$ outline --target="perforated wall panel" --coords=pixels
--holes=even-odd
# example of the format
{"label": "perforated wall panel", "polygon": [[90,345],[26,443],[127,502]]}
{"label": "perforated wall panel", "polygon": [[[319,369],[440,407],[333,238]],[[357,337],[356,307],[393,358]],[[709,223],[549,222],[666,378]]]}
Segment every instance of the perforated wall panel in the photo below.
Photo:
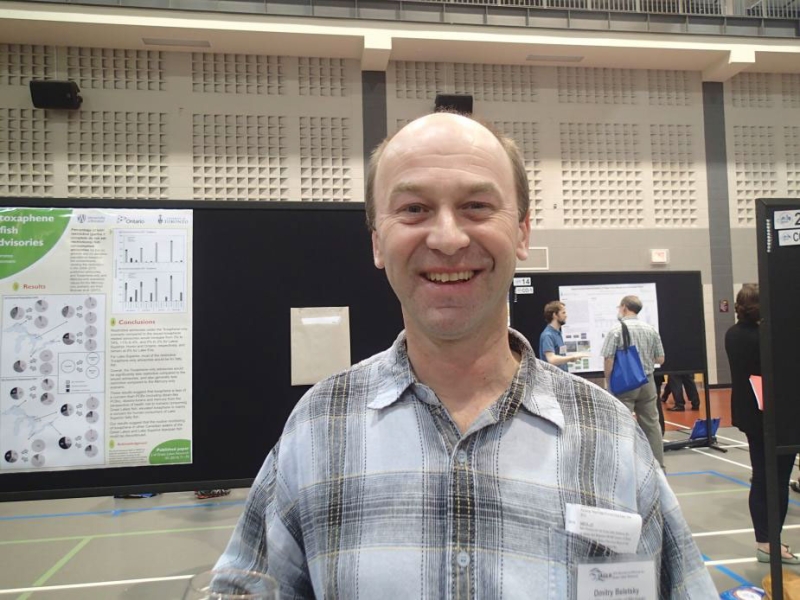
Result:
{"label": "perforated wall panel", "polygon": [[352,200],[350,141],[350,124],[348,119],[333,117],[300,117],[300,126],[301,200],[336,201]]}
{"label": "perforated wall panel", "polygon": [[782,102],[783,108],[790,109],[800,109],[800,74],[781,74],[781,80]]}
{"label": "perforated wall panel", "polygon": [[785,126],[783,130],[786,153],[787,185],[787,193],[793,197],[800,197],[800,126]]}
{"label": "perforated wall panel", "polygon": [[166,156],[167,113],[123,111],[81,111],[70,115],[67,141],[68,197],[101,198],[168,198],[168,190]]}
{"label": "perforated wall panel", "polygon": [[48,127],[47,111],[34,109],[12,109],[0,108],[0,187],[10,195],[31,196],[46,196],[51,194],[54,181],[54,156],[52,144],[52,134]]}
{"label": "perforated wall panel", "polygon": [[537,98],[537,91],[534,79],[535,68],[531,67],[514,65],[482,65],[455,63],[453,67],[454,93],[459,94],[471,94],[476,101],[526,103],[535,102]]}
{"label": "perforated wall panel", "polygon": [[771,92],[771,85],[773,78],[770,74],[762,73],[743,73],[738,75],[731,80],[731,98],[733,107],[738,108],[771,108],[774,104],[773,94]]}
{"label": "perforated wall panel", "polygon": [[523,155],[529,176],[533,226],[548,228],[692,228],[708,226],[707,187],[703,138],[702,95],[699,73],[608,69],[532,67],[509,68],[501,65],[465,65],[457,63],[391,63],[387,71],[387,97],[390,134],[414,118],[432,112],[435,93],[460,93],[473,95],[475,114],[516,140]]}
{"label": "perforated wall panel", "polygon": [[[0,195],[31,195],[104,198],[236,199],[269,201],[310,200],[362,201],[363,197],[363,139],[361,121],[361,79],[358,61],[328,58],[142,51],[101,48],[58,48],[0,45],[0,151]],[[71,78],[79,84],[84,101],[79,111],[33,111],[27,90],[23,88],[31,77]]]}
{"label": "perforated wall panel", "polygon": [[561,138],[564,203],[564,222],[566,226],[619,227],[641,226],[644,222],[644,196],[642,188],[642,169],[638,156],[637,147],[640,143],[640,127],[633,124],[605,123],[562,123],[560,129]]}
{"label": "perforated wall panel", "polygon": [[198,199],[237,200],[289,200],[286,138],[287,134],[287,117],[274,116],[239,115],[221,114],[194,114],[193,119],[193,197]]}
{"label": "perforated wall panel", "polygon": [[108,89],[121,90],[164,91],[166,86],[164,77],[163,52],[95,48],[81,48],[69,47],[67,51],[67,78],[76,81],[81,89]]}
{"label": "perforated wall panel", "polygon": [[557,71],[558,81],[558,98],[560,103],[630,105],[639,103],[634,88],[634,71],[627,69],[558,67]]}
{"label": "perforated wall panel", "polygon": [[544,219],[542,185],[543,187],[542,172],[542,166],[539,157],[538,127],[536,123],[520,121],[497,121],[492,124],[496,129],[515,140],[523,156],[528,177],[529,185],[529,194],[531,205],[531,224],[535,226],[542,224]]}
{"label": "perforated wall panel", "polygon": [[443,63],[427,62],[416,62],[394,61],[391,66],[395,94],[395,98],[402,99],[433,100],[437,92],[444,92],[446,88],[446,71],[447,65]]}
{"label": "perforated wall panel", "polygon": [[341,97],[347,95],[347,88],[345,72],[345,63],[344,59],[320,58],[306,58],[300,57],[299,62],[300,96]]}
{"label": "perforated wall panel", "polygon": [[226,54],[192,53],[192,88],[194,92],[237,94],[282,95],[286,94],[283,58],[278,56]]}
{"label": "perforated wall panel", "polygon": [[22,86],[27,85],[31,79],[53,79],[55,74],[55,48],[50,46],[7,44],[0,44],[0,86]]}
{"label": "perforated wall panel", "polygon": [[655,215],[655,225],[660,226],[673,226],[684,227],[697,225],[698,216],[698,196],[696,166],[693,145],[693,129],[687,125],[661,124],[650,124],[650,136],[653,176],[653,200]]}
{"label": "perforated wall panel", "polygon": [[731,228],[752,228],[755,224],[755,199],[762,197],[783,197],[798,194],[798,148],[797,135],[800,131],[794,124],[800,122],[800,74],[742,73],[725,83],[725,107]]}
{"label": "perforated wall panel", "polygon": [[649,105],[654,106],[689,106],[691,102],[691,89],[690,74],[683,71],[647,70]]}

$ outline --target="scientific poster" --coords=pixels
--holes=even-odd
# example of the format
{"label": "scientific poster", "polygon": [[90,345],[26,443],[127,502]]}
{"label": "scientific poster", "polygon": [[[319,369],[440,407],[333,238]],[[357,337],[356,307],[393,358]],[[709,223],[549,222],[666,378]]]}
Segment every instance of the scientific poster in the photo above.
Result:
{"label": "scientific poster", "polygon": [[559,300],[565,304],[567,312],[567,323],[561,328],[567,354],[583,353],[589,356],[568,364],[569,371],[578,373],[603,371],[604,358],[600,354],[606,333],[618,322],[619,301],[626,295],[634,295],[640,297],[643,307],[637,318],[659,329],[656,286],[655,282],[630,284],[580,285],[559,287]]}
{"label": "scientific poster", "polygon": [[192,459],[192,328],[192,211],[43,208],[0,208],[0,453],[0,473],[45,470],[190,463]]}

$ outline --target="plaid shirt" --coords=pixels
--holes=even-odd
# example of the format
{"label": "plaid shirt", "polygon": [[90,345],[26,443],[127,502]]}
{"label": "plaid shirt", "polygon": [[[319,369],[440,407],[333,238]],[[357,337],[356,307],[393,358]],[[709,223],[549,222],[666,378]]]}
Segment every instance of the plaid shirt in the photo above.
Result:
{"label": "plaid shirt", "polygon": [[[647,375],[653,374],[654,370],[655,359],[665,356],[661,339],[659,333],[654,327],[634,316],[622,318],[629,331],[631,345],[635,345],[639,354],[644,370]],[[616,350],[623,348],[623,340],[621,324],[617,322],[605,336],[601,354],[604,358],[614,358]]]}
{"label": "plaid shirt", "polygon": [[565,531],[565,505],[571,503],[637,513],[644,519],[637,554],[654,558],[661,598],[717,598],[717,594],[674,497],[642,434],[624,406],[600,388],[536,359],[526,339],[510,330],[510,346],[522,355],[521,366],[505,394],[461,434],[432,390],[415,380],[406,351],[404,334],[388,350],[316,385],[304,396],[290,416],[279,444],[270,452],[252,488],[244,512],[218,565],[267,572],[279,581],[283,598],[369,599],[576,598],[576,561],[587,557],[612,556],[613,552],[583,537]]}

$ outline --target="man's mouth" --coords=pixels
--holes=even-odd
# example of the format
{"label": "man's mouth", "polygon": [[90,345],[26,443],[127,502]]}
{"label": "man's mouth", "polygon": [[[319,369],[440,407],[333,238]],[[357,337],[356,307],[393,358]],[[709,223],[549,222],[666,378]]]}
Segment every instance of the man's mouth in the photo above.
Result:
{"label": "man's mouth", "polygon": [[424,274],[425,278],[432,282],[441,283],[455,283],[467,281],[473,278],[476,273],[475,271],[460,271],[462,272],[442,273],[429,272]]}

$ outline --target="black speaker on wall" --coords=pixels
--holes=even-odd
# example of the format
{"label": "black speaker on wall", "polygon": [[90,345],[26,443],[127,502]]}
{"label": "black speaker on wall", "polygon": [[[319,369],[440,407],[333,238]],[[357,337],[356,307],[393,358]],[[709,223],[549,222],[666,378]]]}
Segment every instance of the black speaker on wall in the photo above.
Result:
{"label": "black speaker on wall", "polygon": [[440,112],[447,111],[470,115],[473,111],[473,97],[470,95],[446,94],[437,94],[435,98],[435,112]]}
{"label": "black speaker on wall", "polygon": [[80,91],[78,85],[73,81],[69,80],[65,81],[49,80],[30,80],[30,92],[34,107],[45,109],[68,109],[72,110],[79,109],[83,100],[79,93]]}

